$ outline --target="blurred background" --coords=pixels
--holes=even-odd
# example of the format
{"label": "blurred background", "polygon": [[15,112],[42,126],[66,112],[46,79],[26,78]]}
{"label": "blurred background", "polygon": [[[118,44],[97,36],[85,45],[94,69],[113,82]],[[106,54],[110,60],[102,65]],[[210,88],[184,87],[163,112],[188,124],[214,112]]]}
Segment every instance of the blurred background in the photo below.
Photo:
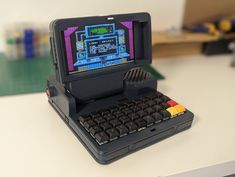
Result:
{"label": "blurred background", "polygon": [[[123,0],[116,1],[104,0],[89,0],[85,1],[79,0],[68,0],[64,1],[46,0],[37,1],[33,0],[23,0],[17,1],[9,0],[1,2],[0,21],[0,96],[11,95],[23,93],[42,92],[46,86],[46,78],[54,72],[51,61],[50,52],[50,46],[48,40],[48,26],[50,21],[59,18],[65,18],[114,14],[138,12],[149,12],[152,17],[152,26],[153,60],[163,60],[167,59],[171,60],[186,56],[200,55],[207,56],[215,56],[227,53],[230,63],[229,67],[233,67],[235,64],[232,53],[235,48],[234,42],[235,38],[235,0],[221,0],[217,1],[209,0],[205,1],[201,0]],[[163,75],[156,70],[156,77],[168,79]]]}

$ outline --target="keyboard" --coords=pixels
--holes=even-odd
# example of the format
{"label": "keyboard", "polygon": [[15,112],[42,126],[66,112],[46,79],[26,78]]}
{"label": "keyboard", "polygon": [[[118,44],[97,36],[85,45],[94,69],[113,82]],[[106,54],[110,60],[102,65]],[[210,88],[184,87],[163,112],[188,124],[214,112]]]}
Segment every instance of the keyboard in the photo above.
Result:
{"label": "keyboard", "polygon": [[149,95],[147,95],[130,100],[128,99],[116,105],[114,105],[105,109],[95,111],[85,115],[81,115],[79,118],[80,123],[86,130],[95,140],[99,145],[102,145],[111,142],[128,135],[136,132],[141,131],[156,124],[160,124],[171,119],[175,119],[186,112],[185,107],[171,99],[165,95],[159,92]]}

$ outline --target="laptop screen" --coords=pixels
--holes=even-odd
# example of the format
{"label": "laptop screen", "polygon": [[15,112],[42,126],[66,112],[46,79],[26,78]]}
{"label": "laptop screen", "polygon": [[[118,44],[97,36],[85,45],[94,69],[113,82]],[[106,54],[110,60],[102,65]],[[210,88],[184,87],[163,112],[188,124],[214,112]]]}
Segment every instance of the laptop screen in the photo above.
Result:
{"label": "laptop screen", "polygon": [[90,70],[94,70],[132,62],[134,61],[134,46],[133,21],[126,21],[124,22],[115,22],[111,23],[95,24],[87,25],[79,24],[76,26],[66,28],[63,32],[64,40],[65,44],[66,58],[67,69],[69,74],[80,72],[84,72]]}

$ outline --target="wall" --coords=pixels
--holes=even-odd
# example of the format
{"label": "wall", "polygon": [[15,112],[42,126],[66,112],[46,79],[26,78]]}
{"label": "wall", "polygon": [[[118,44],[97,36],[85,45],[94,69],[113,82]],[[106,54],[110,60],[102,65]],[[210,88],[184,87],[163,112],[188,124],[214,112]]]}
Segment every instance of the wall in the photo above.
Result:
{"label": "wall", "polygon": [[185,0],[60,0],[18,0],[1,0],[0,7],[1,7],[0,14],[0,50],[3,50],[4,42],[3,34],[6,24],[11,24],[15,22],[34,22],[34,21],[47,23],[56,18],[87,16],[93,15],[104,14],[126,13],[135,12],[146,11],[150,13],[152,17],[152,26],[153,30],[164,30],[173,27],[177,28],[181,26],[183,12]]}

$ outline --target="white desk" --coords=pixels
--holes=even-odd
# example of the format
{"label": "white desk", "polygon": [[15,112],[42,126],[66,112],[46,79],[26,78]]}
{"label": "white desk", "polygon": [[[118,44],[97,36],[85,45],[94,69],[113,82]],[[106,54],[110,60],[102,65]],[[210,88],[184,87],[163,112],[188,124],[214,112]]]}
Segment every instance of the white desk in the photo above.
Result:
{"label": "white desk", "polygon": [[213,165],[235,160],[235,116],[234,112],[235,100],[235,68],[229,67],[230,56],[223,56],[210,58],[206,58],[202,56],[195,56],[176,59],[158,60],[153,62],[157,68],[167,79],[159,82],[159,90],[180,102],[195,113],[195,120],[191,129],[123,158],[109,165],[100,165],[94,161],[90,155],[56,113],[49,105],[45,94],[33,94],[0,98],[0,176],[5,177],[11,176],[22,177],[63,177],[67,176],[72,177],[126,177],[124,176],[142,177],[146,176],[151,177],[165,176]]}

